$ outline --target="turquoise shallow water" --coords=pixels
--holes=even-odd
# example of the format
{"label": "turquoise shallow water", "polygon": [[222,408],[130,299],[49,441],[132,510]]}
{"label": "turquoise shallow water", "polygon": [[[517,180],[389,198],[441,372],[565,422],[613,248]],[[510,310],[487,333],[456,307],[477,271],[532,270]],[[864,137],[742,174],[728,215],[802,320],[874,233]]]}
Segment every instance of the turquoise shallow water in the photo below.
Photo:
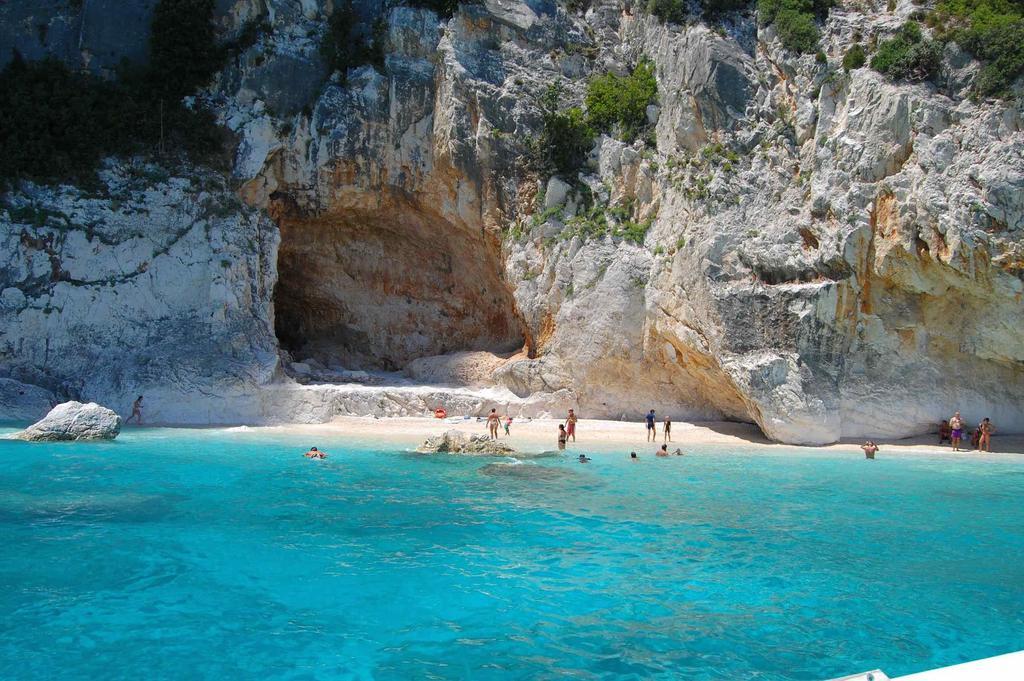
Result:
{"label": "turquoise shallow water", "polygon": [[579,678],[822,679],[878,666],[895,675],[1024,648],[1024,463],[884,458],[870,462],[849,453],[760,454],[710,447],[689,457],[635,462],[603,452],[585,466],[568,459],[539,459],[525,477],[484,460],[421,456],[335,441],[316,442],[333,455],[321,463],[300,457],[307,443],[273,435],[209,431],[131,431],[112,444],[32,445],[0,440],[0,679],[76,678],[501,679]]}

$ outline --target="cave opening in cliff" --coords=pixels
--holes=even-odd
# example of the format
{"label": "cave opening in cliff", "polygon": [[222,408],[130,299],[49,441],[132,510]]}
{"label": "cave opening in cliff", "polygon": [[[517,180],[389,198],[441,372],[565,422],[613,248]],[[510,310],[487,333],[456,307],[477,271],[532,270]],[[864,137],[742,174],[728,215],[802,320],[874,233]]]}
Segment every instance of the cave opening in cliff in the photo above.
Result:
{"label": "cave opening in cliff", "polygon": [[408,205],[385,211],[350,211],[341,215],[278,217],[281,235],[278,259],[278,279],[274,296],[276,333],[282,348],[296,360],[314,359],[326,367],[399,371],[414,359],[466,350],[488,351],[498,354],[513,353],[524,346],[524,326],[502,276],[498,245],[490,242],[483,232],[460,227]]}

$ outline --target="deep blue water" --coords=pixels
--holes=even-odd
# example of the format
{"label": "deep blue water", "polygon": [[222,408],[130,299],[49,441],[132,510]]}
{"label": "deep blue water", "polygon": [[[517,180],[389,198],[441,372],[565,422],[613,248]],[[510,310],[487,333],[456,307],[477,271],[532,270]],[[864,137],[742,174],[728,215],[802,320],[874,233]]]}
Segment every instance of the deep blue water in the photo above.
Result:
{"label": "deep blue water", "polygon": [[679,459],[628,461],[622,454],[597,453],[587,466],[564,457],[521,464],[545,469],[521,478],[487,460],[383,451],[340,441],[317,442],[333,455],[320,463],[300,456],[308,444],[276,435],[212,431],[135,430],[108,444],[39,445],[0,440],[0,679],[78,678],[495,679],[629,679],[823,679],[879,666],[892,676],[1024,648],[1024,463],[921,457],[868,461],[848,453],[750,453],[718,446]]}

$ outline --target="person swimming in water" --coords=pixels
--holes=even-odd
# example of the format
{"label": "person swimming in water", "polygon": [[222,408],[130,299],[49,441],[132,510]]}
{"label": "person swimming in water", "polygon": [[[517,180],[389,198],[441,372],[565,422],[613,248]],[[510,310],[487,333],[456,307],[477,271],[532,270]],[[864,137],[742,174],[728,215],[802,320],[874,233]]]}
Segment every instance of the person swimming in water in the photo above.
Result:
{"label": "person swimming in water", "polygon": [[580,454],[577,460],[581,463],[587,463],[591,461],[591,459],[584,454]]}
{"label": "person swimming in water", "polygon": [[860,447],[865,453],[867,459],[874,459],[876,454],[879,449],[877,445],[872,441],[868,440]]}
{"label": "person swimming in water", "polygon": [[666,457],[670,455],[667,449],[667,445],[663,443],[662,448],[656,451],[656,456],[661,457]]}
{"label": "person swimming in water", "polygon": [[327,456],[325,452],[319,451],[316,446],[309,448],[311,449],[304,454],[305,458],[318,459],[325,459]]}
{"label": "person swimming in water", "polygon": [[634,461],[637,461],[638,459],[637,453],[634,451],[630,453],[630,459]]}

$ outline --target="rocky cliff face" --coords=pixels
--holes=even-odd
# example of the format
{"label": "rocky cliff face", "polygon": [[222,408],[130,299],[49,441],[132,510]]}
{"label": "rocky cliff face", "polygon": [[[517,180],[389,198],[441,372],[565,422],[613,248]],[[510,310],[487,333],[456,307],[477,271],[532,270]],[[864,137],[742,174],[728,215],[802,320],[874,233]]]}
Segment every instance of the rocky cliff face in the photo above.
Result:
{"label": "rocky cliff face", "polygon": [[[825,443],[843,436],[899,436],[922,432],[957,407],[970,418],[989,416],[1007,431],[1024,429],[1024,142],[1019,105],[967,99],[971,61],[951,47],[941,85],[896,85],[865,67],[847,73],[837,66],[855,31],[866,39],[896,29],[916,5],[835,7],[821,30],[826,62],[784,52],[771,27],[759,29],[751,16],[735,15],[716,25],[667,26],[616,1],[596,2],[581,16],[549,1],[494,0],[463,6],[446,22],[427,10],[366,5],[360,11],[388,17],[388,52],[382,73],[367,66],[328,78],[317,48],[330,8],[320,1],[219,2],[218,23],[226,37],[263,15],[271,28],[223,70],[202,97],[240,140],[230,179],[192,168],[166,178],[139,162],[111,162],[101,194],[26,186],[9,196],[0,274],[3,371],[12,378],[65,395],[126,404],[139,391],[171,422],[241,422],[327,418],[336,413],[418,413],[445,399],[469,411],[501,404],[528,414],[575,405],[586,416],[636,418],[650,407],[677,418],[754,420],[774,440]],[[590,75],[625,71],[643,56],[654,61],[659,103],[648,111],[657,143],[598,139],[588,168],[576,177],[540,178],[521,162],[541,123],[535,98],[558,78],[569,102],[579,100]],[[415,377],[491,388],[482,394],[383,388],[378,374],[361,374],[365,387],[325,385],[353,379],[352,369],[407,369]],[[646,226],[634,240],[579,227],[599,218]]]}

